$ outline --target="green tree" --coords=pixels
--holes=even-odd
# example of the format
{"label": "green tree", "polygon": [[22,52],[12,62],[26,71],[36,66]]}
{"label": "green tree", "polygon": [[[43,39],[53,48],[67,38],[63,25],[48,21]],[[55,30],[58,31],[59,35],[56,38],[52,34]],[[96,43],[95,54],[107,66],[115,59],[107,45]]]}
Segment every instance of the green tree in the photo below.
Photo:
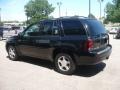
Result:
{"label": "green tree", "polygon": [[88,16],[89,18],[96,19],[96,17],[92,14],[90,13]]}
{"label": "green tree", "polygon": [[50,5],[49,2],[46,0],[30,0],[25,6],[25,10],[28,21],[27,23],[29,24],[39,21],[39,20],[49,18],[49,16],[54,10],[54,8],[51,3]]}
{"label": "green tree", "polygon": [[120,0],[113,0],[113,3],[107,3],[106,7],[106,11],[107,15],[105,20],[108,21],[115,23],[116,22],[120,23]]}

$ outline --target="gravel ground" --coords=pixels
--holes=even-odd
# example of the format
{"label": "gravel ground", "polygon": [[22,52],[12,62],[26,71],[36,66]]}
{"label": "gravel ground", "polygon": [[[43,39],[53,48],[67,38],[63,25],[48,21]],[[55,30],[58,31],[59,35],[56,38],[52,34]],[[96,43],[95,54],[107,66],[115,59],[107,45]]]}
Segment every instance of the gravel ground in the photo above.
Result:
{"label": "gravel ground", "polygon": [[112,53],[109,59],[110,60],[105,60],[105,61],[97,65],[93,66],[80,66],[76,72],[75,73],[75,74],[69,76],[60,74],[55,71],[54,72],[54,67],[51,62],[46,61],[37,59],[30,58],[26,57],[27,58],[21,58],[21,60],[17,61],[12,61],[8,59],[7,54],[5,48],[5,41],[0,41],[0,90],[120,90],[120,58],[119,60],[120,54],[120,40],[113,39],[112,35],[111,37],[110,35],[110,43],[112,44],[113,48]]}

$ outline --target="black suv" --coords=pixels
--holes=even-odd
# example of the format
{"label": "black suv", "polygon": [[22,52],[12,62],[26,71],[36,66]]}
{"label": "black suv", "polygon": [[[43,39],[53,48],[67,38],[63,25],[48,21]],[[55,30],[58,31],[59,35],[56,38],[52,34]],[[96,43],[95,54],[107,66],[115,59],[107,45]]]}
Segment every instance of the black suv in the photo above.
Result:
{"label": "black suv", "polygon": [[109,37],[105,30],[105,29],[101,22],[100,22],[95,19],[91,19],[83,17],[74,16],[72,17],[63,17],[56,19],[44,20],[37,23],[33,24],[28,27],[21,33],[17,36],[12,37],[8,39],[6,45],[6,49],[11,60],[17,60],[19,56],[25,56],[36,57],[41,59],[48,60],[52,61],[55,65],[57,71],[63,74],[72,74],[75,70],[77,65],[92,65],[100,63],[103,60],[108,59],[110,55],[112,50],[112,46],[109,43]]}

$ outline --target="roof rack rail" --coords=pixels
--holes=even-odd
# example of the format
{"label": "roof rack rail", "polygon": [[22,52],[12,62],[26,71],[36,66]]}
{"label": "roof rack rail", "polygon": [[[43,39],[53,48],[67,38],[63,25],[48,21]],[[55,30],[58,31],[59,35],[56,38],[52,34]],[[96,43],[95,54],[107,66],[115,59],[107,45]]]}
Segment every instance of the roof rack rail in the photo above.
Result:
{"label": "roof rack rail", "polygon": [[74,15],[76,16],[64,16],[59,18],[89,18],[84,16],[80,16]]}
{"label": "roof rack rail", "polygon": [[76,16],[72,16],[74,17],[85,18],[89,18],[84,16],[80,16],[74,15]]}
{"label": "roof rack rail", "polygon": [[61,16],[63,17],[58,17],[61,18],[71,18],[71,16]]}

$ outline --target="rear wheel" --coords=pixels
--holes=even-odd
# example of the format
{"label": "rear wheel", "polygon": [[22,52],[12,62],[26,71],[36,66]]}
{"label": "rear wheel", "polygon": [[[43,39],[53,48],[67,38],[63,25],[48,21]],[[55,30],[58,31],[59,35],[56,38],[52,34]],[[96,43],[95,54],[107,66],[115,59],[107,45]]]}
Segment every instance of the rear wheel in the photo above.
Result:
{"label": "rear wheel", "polygon": [[75,71],[76,67],[76,66],[72,58],[69,54],[61,53],[57,55],[55,59],[55,66],[57,71],[63,74],[67,74],[67,75],[71,74]]}
{"label": "rear wheel", "polygon": [[10,59],[15,61],[16,60],[18,59],[18,55],[16,50],[14,46],[9,46],[8,49],[8,55]]}

